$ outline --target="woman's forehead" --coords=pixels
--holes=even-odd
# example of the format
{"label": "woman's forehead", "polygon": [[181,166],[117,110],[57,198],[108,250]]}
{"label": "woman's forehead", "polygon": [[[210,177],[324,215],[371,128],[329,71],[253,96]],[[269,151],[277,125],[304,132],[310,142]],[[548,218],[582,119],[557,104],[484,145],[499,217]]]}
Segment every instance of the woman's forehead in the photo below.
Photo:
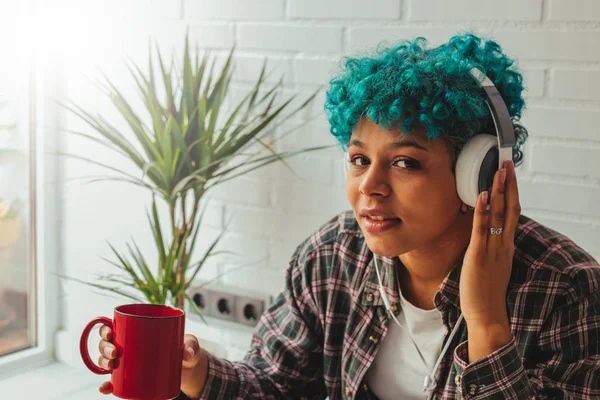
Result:
{"label": "woman's forehead", "polygon": [[448,141],[442,137],[433,139],[428,138],[426,132],[422,129],[415,129],[412,133],[404,132],[399,128],[389,130],[369,120],[362,120],[355,128],[349,141],[348,146],[395,149],[406,146],[414,148],[421,148],[426,153],[430,155],[436,154],[445,155],[451,151]]}

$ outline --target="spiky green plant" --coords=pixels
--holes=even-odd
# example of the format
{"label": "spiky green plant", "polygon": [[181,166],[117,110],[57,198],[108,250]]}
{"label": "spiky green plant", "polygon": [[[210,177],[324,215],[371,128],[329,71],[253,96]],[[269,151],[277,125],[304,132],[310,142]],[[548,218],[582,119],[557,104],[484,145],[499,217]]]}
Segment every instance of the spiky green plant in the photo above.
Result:
{"label": "spiky green plant", "polygon": [[[210,57],[206,52],[200,59],[197,49],[192,60],[186,34],[182,66],[180,71],[172,60],[167,67],[157,46],[156,53],[160,70],[159,75],[165,94],[164,102],[159,100],[154,64],[150,53],[147,74],[131,61],[128,65],[152,123],[146,124],[112,82],[106,77],[101,85],[133,134],[134,140],[130,140],[110,122],[103,117],[95,115],[74,104],[66,105],[68,109],[88,124],[99,136],[81,132],[75,133],[118,152],[132,162],[139,171],[140,177],[134,175],[84,156],[71,155],[116,172],[117,176],[99,177],[93,181],[107,179],[127,182],[151,190],[153,199],[148,218],[158,252],[157,273],[152,272],[149,263],[133,240],[125,254],[109,245],[117,260],[106,260],[124,272],[128,280],[112,275],[103,278],[118,286],[108,286],[91,282],[82,282],[139,301],[139,297],[126,292],[127,287],[135,289],[150,303],[169,304],[182,308],[186,298],[194,309],[198,310],[186,290],[197,275],[207,258],[215,254],[215,248],[224,231],[208,246],[208,250],[197,263],[190,263],[202,219],[201,201],[210,189],[222,183],[277,161],[285,163],[284,158],[308,151],[319,150],[325,147],[314,147],[292,152],[277,152],[263,139],[273,133],[276,125],[284,123],[311,103],[318,91],[285,115],[294,97],[277,106],[280,84],[264,90],[266,61],[256,82],[246,97],[226,114],[224,102],[229,89],[233,71],[233,48],[222,68],[216,75],[214,59],[209,69]],[[168,205],[170,226],[164,229],[159,222],[157,198],[162,200]],[[241,163],[232,164],[234,158],[245,158]]]}

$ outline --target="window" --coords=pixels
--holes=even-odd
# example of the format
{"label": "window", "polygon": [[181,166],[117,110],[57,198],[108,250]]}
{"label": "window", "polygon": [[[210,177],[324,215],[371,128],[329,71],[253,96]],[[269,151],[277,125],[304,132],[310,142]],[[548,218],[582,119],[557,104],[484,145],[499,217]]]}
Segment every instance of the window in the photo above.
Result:
{"label": "window", "polygon": [[1,76],[11,76],[16,79],[3,79],[0,83],[0,357],[36,345],[36,334],[35,319],[31,318],[33,310],[30,301],[34,298],[35,260],[35,215],[32,211],[35,200],[35,194],[32,183],[35,178],[32,174],[35,169],[34,145],[27,117],[30,112],[27,102],[29,96],[27,76],[22,76],[24,71],[10,71]]}
{"label": "window", "polygon": [[57,305],[55,275],[48,272],[49,266],[54,265],[55,253],[56,242],[44,240],[45,236],[56,237],[50,228],[48,207],[55,203],[45,201],[45,187],[56,184],[54,169],[55,157],[48,157],[43,146],[51,143],[50,129],[43,132],[41,121],[46,108],[41,106],[44,95],[42,74],[35,44],[35,33],[27,23],[28,19],[33,20],[31,1],[11,2],[10,12],[5,14],[1,19],[9,14],[11,18],[0,21],[0,49],[5,56],[0,64],[0,379],[28,368],[43,366],[52,360],[51,356],[56,325]]}

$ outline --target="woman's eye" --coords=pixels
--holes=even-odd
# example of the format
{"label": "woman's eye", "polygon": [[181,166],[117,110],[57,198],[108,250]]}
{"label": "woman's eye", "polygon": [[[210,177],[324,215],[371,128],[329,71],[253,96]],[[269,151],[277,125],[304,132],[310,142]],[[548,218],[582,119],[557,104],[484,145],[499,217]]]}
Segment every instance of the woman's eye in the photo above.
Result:
{"label": "woman's eye", "polygon": [[367,165],[368,160],[365,157],[361,156],[355,156],[350,159],[350,163],[353,165],[358,166],[362,166]]}
{"label": "woman's eye", "polygon": [[[420,164],[418,161],[410,159],[398,159],[392,162],[392,166],[397,167],[404,169],[414,170],[415,169],[420,169]],[[355,166],[367,166],[370,162],[366,157],[357,155],[351,158],[349,162]]]}
{"label": "woman's eye", "polygon": [[397,165],[401,168],[410,169],[418,169],[420,168],[420,164],[418,161],[410,159],[400,159],[394,161],[393,165]]}

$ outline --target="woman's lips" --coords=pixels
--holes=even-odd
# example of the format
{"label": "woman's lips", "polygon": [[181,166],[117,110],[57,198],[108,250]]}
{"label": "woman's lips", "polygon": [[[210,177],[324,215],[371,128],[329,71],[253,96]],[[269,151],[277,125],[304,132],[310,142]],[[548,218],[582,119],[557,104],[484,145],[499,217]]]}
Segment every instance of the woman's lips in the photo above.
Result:
{"label": "woman's lips", "polygon": [[367,232],[372,233],[380,233],[396,227],[401,224],[401,220],[397,218],[391,219],[378,220],[372,219],[367,216],[363,216],[363,227]]}

